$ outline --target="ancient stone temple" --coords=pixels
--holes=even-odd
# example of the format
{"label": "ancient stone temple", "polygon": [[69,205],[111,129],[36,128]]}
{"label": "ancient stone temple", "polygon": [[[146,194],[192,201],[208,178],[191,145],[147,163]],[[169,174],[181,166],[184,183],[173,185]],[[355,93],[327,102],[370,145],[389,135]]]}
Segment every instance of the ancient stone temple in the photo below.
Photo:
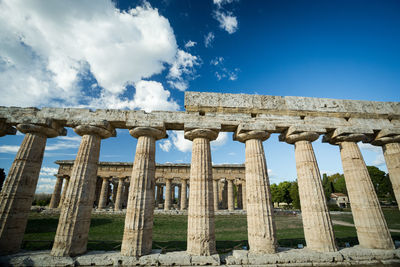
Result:
{"label": "ancient stone temple", "polygon": [[[96,110],[65,108],[34,108],[0,107],[0,136],[15,133],[15,128],[26,135],[11,168],[0,196],[0,250],[2,254],[10,254],[19,251],[26,225],[31,202],[35,191],[47,138],[56,138],[67,133],[64,127],[69,127],[82,137],[78,153],[74,162],[59,162],[60,169],[51,204],[52,208],[60,206],[60,218],[51,255],[68,257],[86,253],[91,214],[94,206],[100,209],[108,208],[110,199],[114,202],[112,208],[118,210],[126,208],[125,228],[120,254],[121,262],[129,257],[144,259],[151,251],[154,205],[170,210],[176,203],[174,186],[180,186],[179,208],[187,209],[188,229],[186,259],[191,259],[186,264],[195,264],[196,257],[216,255],[215,228],[215,210],[224,208],[234,210],[233,188],[241,186],[241,206],[247,210],[248,240],[249,246],[248,257],[239,263],[264,264],[284,261],[285,257],[278,254],[275,224],[267,167],[268,158],[264,154],[263,142],[271,142],[271,134],[279,134],[279,140],[293,146],[296,164],[305,238],[308,250],[319,255],[333,255],[334,260],[344,254],[337,249],[332,224],[322,187],[320,174],[312,143],[322,135],[326,145],[335,145],[340,151],[345,179],[360,247],[366,249],[377,257],[375,251],[386,250],[394,252],[394,245],[364,161],[357,143],[362,142],[382,147],[397,201],[400,200],[400,103],[296,97],[185,92],[185,111],[172,112],[158,111]],[[227,173],[218,174],[225,166],[212,166],[211,141],[216,139],[220,132],[232,132],[234,140],[244,143],[245,167],[238,167],[242,172],[228,177]],[[186,139],[193,141],[191,165],[156,165],[155,160],[155,143],[165,137],[167,130],[184,130]],[[128,129],[133,138],[138,139],[134,163],[127,165],[123,163],[99,163],[99,155],[102,138],[116,138],[116,129]],[[238,257],[244,253],[238,252],[231,257]],[[265,255],[252,262],[257,255]],[[238,261],[225,259],[232,264]],[[164,256],[159,255],[159,265]],[[226,190],[225,197],[219,195]]]}

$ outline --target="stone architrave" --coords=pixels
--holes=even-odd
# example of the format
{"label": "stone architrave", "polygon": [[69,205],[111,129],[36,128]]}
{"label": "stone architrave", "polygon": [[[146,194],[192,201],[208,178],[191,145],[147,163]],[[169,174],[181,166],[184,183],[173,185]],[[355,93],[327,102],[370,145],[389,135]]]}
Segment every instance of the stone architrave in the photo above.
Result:
{"label": "stone architrave", "polygon": [[124,178],[119,178],[117,190],[115,205],[114,210],[122,210],[123,199],[124,182]]}
{"label": "stone architrave", "polygon": [[50,210],[51,209],[57,208],[59,204],[61,195],[61,191],[63,182],[63,177],[61,176],[57,176],[56,182],[53,193],[52,194],[49,206]]}
{"label": "stone architrave", "polygon": [[25,133],[25,136],[7,176],[5,183],[0,194],[0,254],[8,254],[17,252],[21,246],[30,210],[37,184],[41,167],[47,139],[61,135],[66,135],[66,129],[57,126],[47,127],[30,124],[20,124],[16,126],[20,132]]}
{"label": "stone architrave", "polygon": [[361,153],[359,148],[357,142],[366,140],[367,138],[365,134],[351,133],[337,136],[329,140],[330,144],[339,144],[346,186],[349,198],[354,221],[360,246],[373,249],[393,249],[394,245],[384,217],[377,196]]}
{"label": "stone architrave", "polygon": [[79,149],[72,170],[69,184],[61,210],[60,216],[53,247],[51,253],[54,256],[72,256],[82,254],[86,252],[91,215],[95,196],[95,191],[97,176],[97,166],[99,158],[101,140],[115,135],[115,130],[110,127],[106,122],[101,126],[85,125],[81,125],[74,128],[75,132],[82,137]]}
{"label": "stone architrave", "polygon": [[66,194],[68,187],[70,179],[70,177],[68,176],[64,178],[63,188],[62,191],[60,201],[58,205],[58,208],[61,208],[63,203],[65,199]]}
{"label": "stone architrave", "polygon": [[235,207],[234,198],[234,191],[233,186],[234,188],[233,181],[234,180],[227,180],[228,184],[228,210],[230,211],[234,211]]}
{"label": "stone architrave", "polygon": [[263,254],[276,252],[277,243],[276,234],[270,188],[265,156],[262,142],[269,138],[270,134],[265,131],[259,131],[254,130],[246,132],[240,133],[235,133],[235,139],[245,143],[245,166],[246,188],[246,194],[247,200],[246,204],[247,212],[248,238],[251,253]]}
{"label": "stone architrave", "polygon": [[102,177],[102,185],[100,193],[98,208],[99,209],[105,209],[107,205],[107,199],[109,191],[109,178],[105,177]]}
{"label": "stone architrave", "polygon": [[187,206],[187,181],[186,179],[182,179],[181,182],[181,192],[180,209],[182,210],[186,210]]}
{"label": "stone architrave", "polygon": [[189,197],[188,220],[187,247],[187,253],[195,255],[211,255],[216,253],[215,231],[214,212],[213,192],[212,171],[211,158],[210,141],[215,140],[218,135],[218,131],[209,129],[193,129],[195,130],[185,131],[185,138],[193,141],[192,150],[192,157],[190,173],[190,192]]}
{"label": "stone architrave", "polygon": [[[389,175],[390,180],[392,184],[393,189],[397,203],[400,203],[400,134],[393,134],[391,135],[385,134],[385,131],[381,131],[372,143],[374,145],[378,145],[382,147],[383,152]],[[400,205],[398,205],[399,210],[400,209]]]}
{"label": "stone architrave", "polygon": [[219,210],[219,206],[218,204],[219,200],[218,198],[219,194],[218,189],[218,180],[213,180],[213,187],[214,203],[214,211],[215,211]]}
{"label": "stone architrave", "polygon": [[166,131],[148,127],[137,127],[130,130],[130,134],[134,137],[138,139],[130,184],[131,185],[129,194],[127,211],[126,215],[123,239],[121,249],[121,254],[125,256],[133,256],[137,257],[151,253],[152,247],[152,236],[155,196],[154,198],[155,178],[155,141],[166,137]]}
{"label": "stone architrave", "polygon": [[321,178],[320,173],[311,142],[315,141],[319,138],[319,134],[315,132],[309,131],[307,132],[297,132],[283,136],[286,142],[295,146],[295,154],[298,182],[300,200],[304,233],[305,238],[308,249],[321,252],[330,252],[337,251],[333,227],[326,200]]}
{"label": "stone architrave", "polygon": [[172,193],[171,187],[172,189],[172,179],[166,179],[165,182],[166,183],[165,196],[164,210],[170,210],[171,208],[171,204],[172,200],[171,199]]}

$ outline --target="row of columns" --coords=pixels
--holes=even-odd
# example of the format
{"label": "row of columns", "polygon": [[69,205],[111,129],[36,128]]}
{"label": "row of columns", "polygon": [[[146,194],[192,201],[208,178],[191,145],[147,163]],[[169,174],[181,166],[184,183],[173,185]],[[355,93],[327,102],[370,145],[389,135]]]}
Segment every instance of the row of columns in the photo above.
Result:
{"label": "row of columns", "polygon": [[[105,123],[101,126],[87,125],[77,126],[74,130],[82,139],[62,204],[59,222],[51,254],[55,256],[70,256],[85,253],[87,244],[91,212],[95,196],[97,169],[101,139],[115,135],[115,130]],[[21,124],[16,127],[26,135],[12,166],[0,197],[0,248],[3,253],[16,252],[21,244],[43,157],[46,139],[61,134],[64,129],[26,124]],[[165,129],[145,127],[137,127],[130,130],[130,134],[138,140],[129,191],[121,254],[128,256],[141,256],[151,252],[153,219],[155,178],[155,144],[156,140],[166,137]],[[394,249],[390,234],[357,142],[366,140],[365,134],[351,134],[325,135],[327,141],[335,145],[339,145],[347,189],[351,203],[354,220],[360,245],[367,248]],[[216,253],[214,213],[215,207],[211,160],[210,142],[218,137],[218,129],[193,129],[185,131],[185,138],[193,141],[190,175],[190,188],[188,214],[187,252],[196,255],[210,255]],[[275,253],[277,245],[276,233],[268,174],[262,142],[269,138],[269,132],[260,130],[236,131],[234,139],[245,143],[246,169],[246,195],[245,200],[247,211],[248,239],[251,253]],[[308,247],[317,251],[336,251],[336,247],[332,224],[324,196],[318,167],[311,142],[318,138],[319,133],[308,131],[295,132],[290,129],[280,136],[282,140],[294,145],[305,238]],[[384,146],[384,152],[393,184],[398,184],[400,146],[391,144],[385,136],[381,141]],[[394,186],[396,197],[399,202],[398,187]],[[398,143],[400,136],[390,137]],[[102,194],[107,190],[102,186]],[[228,199],[232,199],[232,194],[228,194]],[[232,183],[228,183],[228,188],[232,187]]]}

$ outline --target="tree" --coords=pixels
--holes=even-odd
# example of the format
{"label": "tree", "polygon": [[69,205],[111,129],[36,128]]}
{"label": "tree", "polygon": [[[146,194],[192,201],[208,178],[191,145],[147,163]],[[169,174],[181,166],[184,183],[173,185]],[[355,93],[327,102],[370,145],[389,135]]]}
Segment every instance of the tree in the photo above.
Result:
{"label": "tree", "polygon": [[324,190],[325,195],[327,202],[330,198],[330,194],[334,192],[333,184],[330,180],[326,173],[324,173],[323,176],[322,183]]}
{"label": "tree", "polygon": [[3,168],[0,168],[0,192],[2,189],[2,187],[6,177],[5,173]]}
{"label": "tree", "polygon": [[270,188],[271,192],[271,199],[273,203],[278,203],[279,205],[278,196],[278,186],[274,183],[275,184],[271,184]]}
{"label": "tree", "polygon": [[332,182],[333,186],[333,191],[337,193],[342,193],[347,195],[347,190],[345,182],[344,175],[342,174],[337,173],[328,177],[331,182]]}
{"label": "tree", "polygon": [[291,186],[289,192],[290,196],[292,200],[292,202],[293,208],[297,209],[301,209],[299,194],[298,185],[297,181],[293,182],[292,181]]}
{"label": "tree", "polygon": [[385,172],[374,166],[367,166],[367,169],[371,178],[371,180],[373,184],[378,197],[378,198],[387,200],[391,201],[394,200],[394,195],[392,185],[390,181],[389,177]]}
{"label": "tree", "polygon": [[292,200],[290,196],[290,192],[289,191],[291,186],[291,182],[285,181],[280,183],[279,183],[278,187],[277,196],[278,203],[283,202],[289,204],[293,201]]}

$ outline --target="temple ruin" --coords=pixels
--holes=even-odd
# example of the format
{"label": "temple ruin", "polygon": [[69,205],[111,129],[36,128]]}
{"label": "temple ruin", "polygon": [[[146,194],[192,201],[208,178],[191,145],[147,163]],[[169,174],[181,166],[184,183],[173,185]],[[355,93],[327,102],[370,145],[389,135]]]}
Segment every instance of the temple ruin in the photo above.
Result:
{"label": "temple ruin", "polygon": [[[245,143],[245,158],[244,191],[247,214],[249,252],[257,256],[277,253],[277,241],[265,155],[262,144],[273,133],[279,133],[279,140],[294,146],[305,239],[308,250],[333,254],[338,249],[322,186],[320,174],[312,143],[322,135],[326,145],[336,145],[340,151],[345,179],[360,247],[369,249],[394,250],[393,242],[357,142],[371,143],[382,148],[397,201],[400,202],[400,103],[297,97],[288,97],[256,95],[185,92],[185,111],[172,112],[156,111],[152,112],[103,109],[95,110],[68,108],[34,108],[0,107],[0,136],[15,133],[15,128],[24,133],[25,137],[11,167],[0,197],[0,250],[4,255],[19,251],[40,170],[47,139],[67,134],[65,127],[71,127],[82,139],[76,158],[69,172],[69,183],[62,202],[59,222],[51,254],[53,256],[72,256],[85,253],[87,244],[91,217],[99,173],[98,165],[101,139],[116,137],[116,128],[128,129],[133,138],[137,138],[135,160],[129,173],[118,180],[118,184],[123,183],[126,176],[130,176],[124,234],[120,254],[124,256],[142,257],[152,252],[152,235],[157,169],[155,161],[155,142],[166,137],[166,130],[185,130],[185,138],[193,142],[190,172],[185,172],[185,181],[189,179],[187,254],[194,256],[216,255],[215,229],[214,218],[217,174],[211,164],[210,141],[215,140],[220,132],[233,132],[234,140]],[[99,197],[106,192],[107,184],[103,181]],[[165,180],[166,187],[174,180]]]}

